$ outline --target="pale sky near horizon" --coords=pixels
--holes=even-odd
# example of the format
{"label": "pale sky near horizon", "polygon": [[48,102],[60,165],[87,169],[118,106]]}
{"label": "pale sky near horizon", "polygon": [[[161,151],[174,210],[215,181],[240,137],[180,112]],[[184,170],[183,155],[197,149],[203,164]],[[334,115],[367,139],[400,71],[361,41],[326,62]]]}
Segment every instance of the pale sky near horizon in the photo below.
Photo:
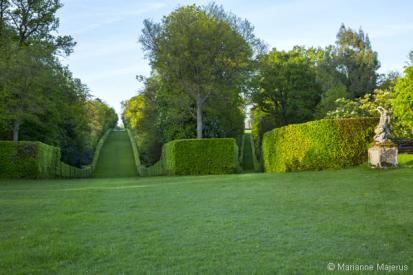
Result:
{"label": "pale sky near horizon", "polygon": [[[335,42],[336,33],[342,23],[354,29],[361,27],[369,35],[373,49],[377,51],[381,66],[380,72],[385,73],[394,70],[401,72],[406,64],[408,52],[413,49],[413,1],[357,0],[292,0],[288,1],[280,0],[275,1],[261,0],[250,1],[223,0],[215,2],[224,6],[226,10],[250,21],[255,27],[255,34],[266,42],[270,48],[289,50],[295,45],[312,46],[326,46]],[[138,41],[144,19],[149,18],[159,22],[163,16],[182,5],[193,4],[204,5],[212,1],[162,0],[149,1],[143,0],[62,0],[64,7],[59,11],[60,23],[59,33],[73,36],[77,44],[74,53],[62,62],[68,64],[75,77],[80,78],[90,89],[93,95],[103,100],[116,109],[119,114],[121,110],[120,102],[136,95],[142,87],[136,79],[136,75],[149,76],[150,68]]]}

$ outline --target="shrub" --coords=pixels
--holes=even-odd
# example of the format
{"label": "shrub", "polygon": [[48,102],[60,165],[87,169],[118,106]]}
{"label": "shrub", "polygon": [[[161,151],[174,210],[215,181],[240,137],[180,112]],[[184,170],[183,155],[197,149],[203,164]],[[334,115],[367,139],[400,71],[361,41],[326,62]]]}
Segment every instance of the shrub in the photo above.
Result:
{"label": "shrub", "polygon": [[210,139],[191,139],[175,140],[164,145],[162,153],[161,160],[149,168],[141,167],[140,174],[144,176],[165,175],[195,175],[218,174],[224,174],[233,173],[239,170],[238,155],[238,147],[234,139],[230,138],[214,138]]}
{"label": "shrub", "polygon": [[283,172],[301,170],[318,170],[330,168],[340,168],[352,166],[363,163],[367,158],[367,150],[374,134],[374,129],[378,121],[376,118],[360,118],[354,119],[321,120],[300,124],[290,125],[272,130],[264,134],[262,148],[263,163],[265,172]]}

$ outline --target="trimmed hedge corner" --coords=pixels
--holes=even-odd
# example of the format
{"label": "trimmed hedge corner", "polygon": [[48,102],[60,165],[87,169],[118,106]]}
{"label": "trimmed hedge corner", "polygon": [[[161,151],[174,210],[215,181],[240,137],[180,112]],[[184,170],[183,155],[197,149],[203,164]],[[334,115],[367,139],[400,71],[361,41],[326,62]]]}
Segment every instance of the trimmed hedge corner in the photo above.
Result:
{"label": "trimmed hedge corner", "polygon": [[61,177],[74,178],[87,177],[91,175],[91,167],[82,168],[82,169],[70,166],[60,161],[61,155],[60,149],[55,147],[44,144],[40,142],[26,142],[0,141],[0,178],[52,178]]}
{"label": "trimmed hedge corner", "polygon": [[358,118],[354,119],[339,119],[333,120],[327,119],[300,124],[296,124],[274,129],[264,134],[262,148],[262,158],[265,172],[284,172],[302,170],[319,170],[331,168],[341,168],[359,165],[367,160],[367,153],[368,147],[374,135],[374,129],[378,122],[378,118]]}
{"label": "trimmed hedge corner", "polygon": [[144,176],[165,175],[197,175],[220,174],[228,174],[237,172],[239,170],[238,155],[238,147],[234,139],[230,138],[212,138],[210,139],[191,139],[175,140],[164,145],[161,160],[153,166],[147,168],[142,166],[140,169],[140,175]]}

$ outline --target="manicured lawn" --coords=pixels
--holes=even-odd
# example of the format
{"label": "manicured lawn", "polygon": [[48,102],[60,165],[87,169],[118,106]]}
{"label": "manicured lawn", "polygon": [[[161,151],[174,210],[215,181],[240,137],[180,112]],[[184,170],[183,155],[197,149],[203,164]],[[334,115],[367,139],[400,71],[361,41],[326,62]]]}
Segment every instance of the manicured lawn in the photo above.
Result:
{"label": "manicured lawn", "polygon": [[0,272],[4,274],[53,273],[77,274],[86,272],[95,274],[146,273],[207,273],[211,274],[234,273],[315,273],[326,272],[326,265],[330,262],[369,264],[406,264],[413,269],[413,168],[381,171],[372,171],[362,166],[348,170],[281,174],[246,174],[221,176],[100,179],[80,180],[0,181]]}

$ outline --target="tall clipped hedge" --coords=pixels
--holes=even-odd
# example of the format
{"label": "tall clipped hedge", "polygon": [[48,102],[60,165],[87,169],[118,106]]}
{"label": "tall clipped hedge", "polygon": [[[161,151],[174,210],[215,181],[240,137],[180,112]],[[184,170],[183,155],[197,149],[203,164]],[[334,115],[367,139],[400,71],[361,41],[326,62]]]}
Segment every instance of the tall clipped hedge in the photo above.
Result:
{"label": "tall clipped hedge", "polygon": [[90,165],[79,168],[71,166],[61,161],[61,152],[59,148],[47,145],[40,142],[33,142],[23,141],[18,143],[11,141],[0,141],[0,178],[71,178],[81,178],[90,177],[96,166],[97,161],[99,157],[101,149],[108,135],[112,129],[109,129],[101,138],[98,143],[95,150],[93,161]]}
{"label": "tall clipped hedge", "polygon": [[135,166],[137,170],[139,176],[140,172],[140,168],[141,164],[139,157],[139,153],[138,151],[136,142],[130,129],[127,128],[126,130],[129,137],[132,148],[133,155],[134,159]]}
{"label": "tall clipped hedge", "polygon": [[357,165],[363,163],[367,158],[367,149],[373,138],[374,134],[374,129],[379,119],[373,118],[357,118],[353,119],[322,120],[299,124],[290,125],[272,130],[264,134],[262,148],[262,158],[265,172],[284,172],[300,170],[319,170],[331,168],[342,168]]}
{"label": "tall clipped hedge", "polygon": [[50,178],[63,177],[67,178],[78,177],[88,177],[91,173],[91,167],[81,168],[70,166],[60,161],[61,157],[61,153],[59,148],[47,145],[40,142],[26,142],[0,141],[0,178]]}
{"label": "tall clipped hedge", "polygon": [[18,143],[10,141],[0,141],[0,177],[5,178],[50,178],[55,177],[55,168],[60,160],[60,149],[38,142],[20,142]]}
{"label": "tall clipped hedge", "polygon": [[239,168],[238,157],[238,147],[234,139],[230,138],[212,138],[210,139],[185,139],[172,141],[164,145],[162,153],[161,160],[151,167],[141,167],[140,171],[140,175],[146,176],[161,175],[196,175],[219,174],[227,174],[236,172]]}

